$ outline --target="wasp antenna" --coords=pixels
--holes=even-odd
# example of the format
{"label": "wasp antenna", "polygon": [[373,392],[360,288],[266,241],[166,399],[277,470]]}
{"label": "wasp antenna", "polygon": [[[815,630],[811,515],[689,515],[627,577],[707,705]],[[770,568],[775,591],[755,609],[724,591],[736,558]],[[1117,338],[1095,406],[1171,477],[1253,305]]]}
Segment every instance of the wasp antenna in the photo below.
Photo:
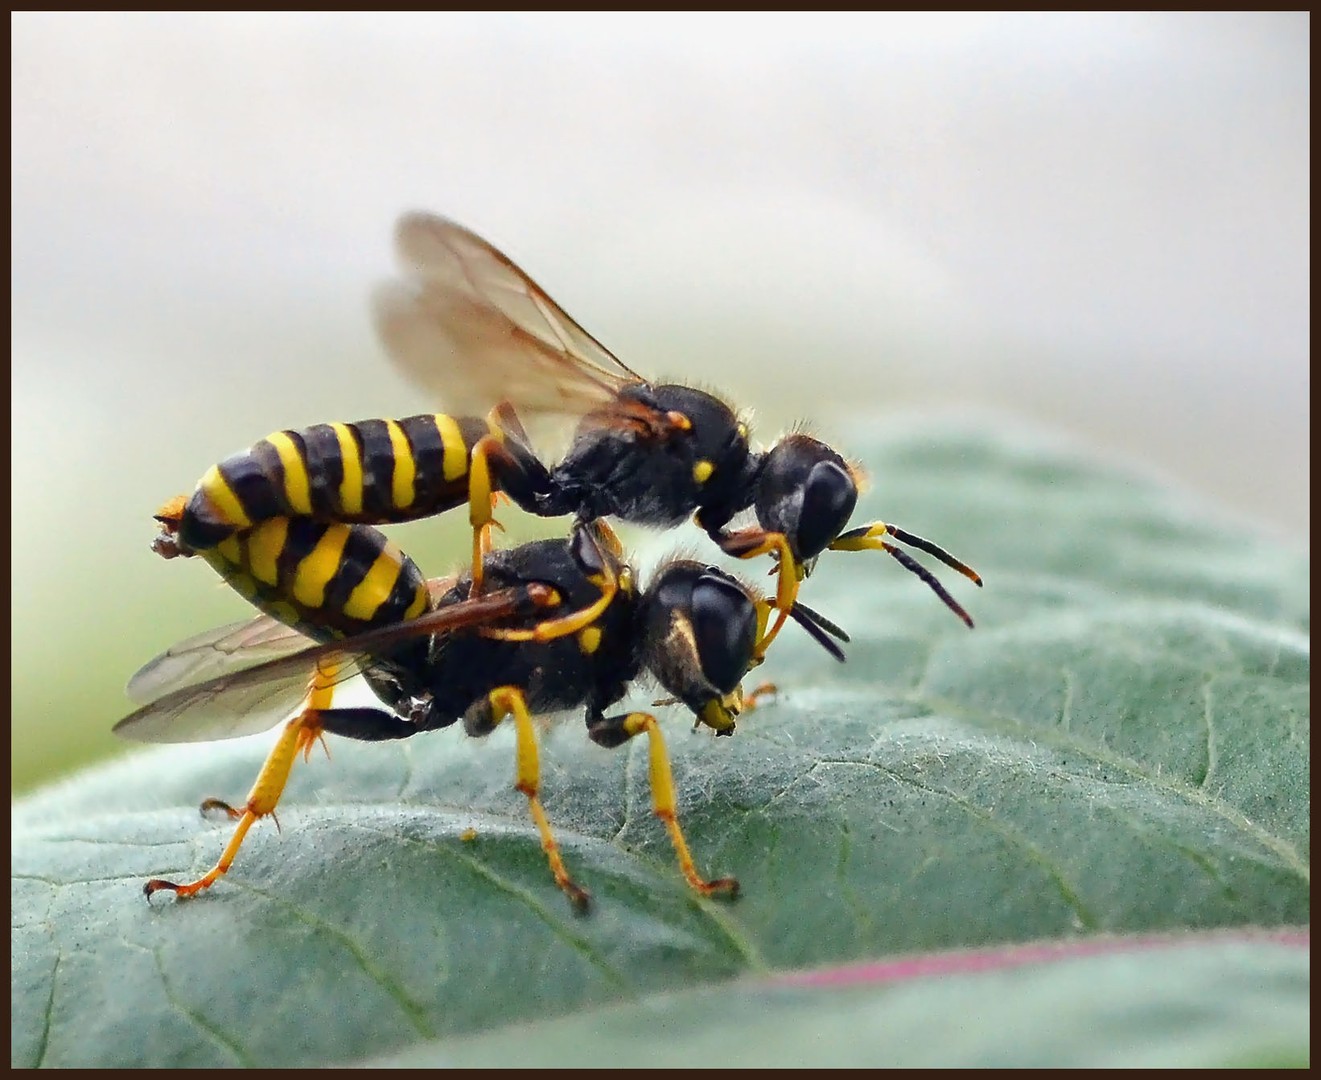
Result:
{"label": "wasp antenna", "polygon": [[966,577],[981,588],[983,584],[980,574],[939,546],[921,537],[891,525],[887,525],[886,530],[898,540],[925,552]]}
{"label": "wasp antenna", "polygon": [[953,613],[957,616],[970,628],[974,627],[974,622],[960,604],[950,595],[936,578],[925,568],[904,551],[886,542],[882,542],[881,546],[897,560],[903,567],[922,579]]}
{"label": "wasp antenna", "polygon": [[[826,651],[837,660],[842,663],[846,661],[846,656],[841,648],[828,634],[825,628],[815,619],[820,618],[813,613],[810,615],[805,612],[802,605],[795,603],[788,614]],[[834,631],[840,630],[831,624]],[[842,640],[848,640],[846,634]]]}
{"label": "wasp antenna", "polygon": [[[847,632],[816,610],[804,604],[800,601],[796,601],[794,607],[804,617],[814,622],[818,627],[839,640],[848,643],[851,639]],[[797,613],[791,613],[797,618]]]}

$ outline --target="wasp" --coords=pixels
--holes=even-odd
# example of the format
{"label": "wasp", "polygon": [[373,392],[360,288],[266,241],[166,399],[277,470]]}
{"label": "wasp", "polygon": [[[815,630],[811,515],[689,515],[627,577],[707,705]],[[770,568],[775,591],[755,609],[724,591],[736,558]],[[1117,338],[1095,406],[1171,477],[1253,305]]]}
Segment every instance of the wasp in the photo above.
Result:
{"label": "wasp", "polygon": [[[183,884],[153,878],[143,887],[148,896],[165,889],[185,898],[205,890],[228,871],[251,825],[274,812],[300,750],[306,757],[326,733],[369,742],[401,739],[461,722],[468,735],[484,736],[509,719],[516,731],[516,789],[524,795],[555,881],[579,911],[589,907],[589,893],[569,876],[541,801],[535,714],[583,707],[589,739],[614,748],[643,733],[648,737],[653,810],[668,831],[681,870],[689,885],[703,895],[735,896],[739,884],[731,876],[708,880],[697,871],[676,816],[676,793],[663,736],[653,712],[609,712],[632,684],[646,674],[718,736],[732,734],[739,711],[750,703],[740,689],[771,615],[772,602],[720,569],[677,558],[663,565],[641,591],[616,539],[604,521],[576,525],[567,540],[545,540],[483,554],[484,591],[472,596],[471,572],[426,582],[412,562],[371,526],[325,524],[321,543],[378,553],[372,565],[390,565],[397,583],[381,595],[413,596],[398,620],[383,613],[347,633],[309,610],[286,625],[276,620],[282,609],[190,639],[150,662],[129,683],[129,694],[143,706],[115,726],[118,735],[147,742],[197,741],[251,734],[287,719],[242,808],[209,798],[201,808],[226,812],[238,825],[216,864],[200,878]],[[791,616],[838,659],[845,632],[816,612],[796,603]],[[381,706],[338,708],[332,699],[337,684],[357,673],[363,675]],[[546,633],[546,624],[557,619],[575,621],[573,631]],[[294,520],[288,530],[311,527]]]}
{"label": "wasp", "polygon": [[[687,385],[649,381],[625,365],[569,316],[507,256],[464,226],[435,215],[415,211],[401,216],[394,235],[401,274],[375,291],[374,320],[388,354],[406,375],[467,416],[436,414],[320,425],[277,432],[209,469],[190,497],[173,500],[157,514],[163,530],[154,547],[163,556],[200,553],[270,518],[301,517],[372,525],[414,519],[468,504],[473,534],[473,590],[479,594],[496,492],[537,516],[573,515],[578,521],[606,517],[670,528],[689,517],[727,554],[744,560],[768,553],[775,560],[777,620],[761,644],[763,652],[791,612],[801,583],[825,550],[884,550],[921,579],[971,628],[972,619],[935,578],[892,540],[925,552],[981,586],[979,574],[937,545],[888,522],[847,527],[859,494],[860,472],[831,446],[801,431],[788,434],[764,452],[752,449],[747,424],[719,397]],[[568,450],[557,464],[548,465],[533,451],[522,417],[569,416],[578,422]],[[751,510],[757,524],[735,529],[731,522]]]}

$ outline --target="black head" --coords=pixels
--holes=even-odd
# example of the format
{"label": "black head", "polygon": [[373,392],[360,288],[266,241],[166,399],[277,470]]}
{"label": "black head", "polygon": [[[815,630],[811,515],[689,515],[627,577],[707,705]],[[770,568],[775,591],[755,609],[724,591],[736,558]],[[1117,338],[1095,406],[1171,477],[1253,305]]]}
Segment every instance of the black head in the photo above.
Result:
{"label": "black head", "polygon": [[642,662],[669,694],[689,707],[700,720],[723,735],[733,732],[738,686],[752,664],[761,626],[758,606],[748,588],[721,570],[690,561],[674,561],[664,566],[645,595],[642,628]]}
{"label": "black head", "polygon": [[803,433],[795,433],[785,437],[764,455],[756,482],[754,505],[759,525],[767,531],[784,533],[799,565],[810,562],[844,531],[858,499],[858,486],[853,472],[841,455],[824,443]]}

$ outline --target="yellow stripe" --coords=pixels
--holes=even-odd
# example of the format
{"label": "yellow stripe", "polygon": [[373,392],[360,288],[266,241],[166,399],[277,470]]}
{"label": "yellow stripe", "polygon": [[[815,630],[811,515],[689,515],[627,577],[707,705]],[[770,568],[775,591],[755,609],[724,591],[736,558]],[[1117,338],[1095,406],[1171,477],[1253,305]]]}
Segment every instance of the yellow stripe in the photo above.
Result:
{"label": "yellow stripe", "polygon": [[356,516],[361,514],[363,503],[363,482],[362,459],[358,445],[348,425],[338,422],[330,424],[338,439],[341,454],[343,473],[339,494],[341,510],[346,515]]}
{"label": "yellow stripe", "polygon": [[435,414],[434,419],[439,432],[444,450],[443,461],[443,476],[446,481],[453,481],[461,478],[468,473],[469,450],[457,421],[451,416],[443,414]]}
{"label": "yellow stripe", "polygon": [[278,584],[278,559],[286,546],[289,523],[287,518],[273,518],[263,523],[249,533],[247,539],[248,566],[253,577],[267,585],[274,586]]}
{"label": "yellow stripe", "polygon": [[400,560],[387,548],[376,559],[364,578],[349,596],[344,606],[344,614],[353,619],[363,622],[369,622],[384,602],[388,600],[400,574]]}
{"label": "yellow stripe", "polygon": [[228,584],[246,600],[256,603],[260,590],[259,584],[249,575],[233,571],[227,578]]}
{"label": "yellow stripe", "polygon": [[245,599],[255,603],[259,590],[259,585],[251,576],[236,565],[227,561],[217,559],[213,561],[206,552],[203,557],[207,557],[210,564],[224,579],[227,583]]}
{"label": "yellow stripe", "polygon": [[429,591],[424,583],[420,583],[415,593],[414,599],[404,614],[404,620],[417,618],[425,611],[429,600]]}
{"label": "yellow stripe", "polygon": [[241,565],[243,560],[241,543],[237,537],[231,535],[215,547],[214,551],[227,563],[237,567]]}
{"label": "yellow stripe", "polygon": [[280,622],[291,627],[298,627],[302,620],[302,613],[291,604],[285,601],[273,601],[264,606],[267,613]]}
{"label": "yellow stripe", "polygon": [[219,520],[241,528],[249,526],[251,522],[235,492],[217,466],[212,466],[204,475],[198,485],[198,490],[202,492],[212,505]]}
{"label": "yellow stripe", "polygon": [[307,515],[311,513],[311,500],[306,463],[297,445],[286,432],[281,431],[268,436],[266,441],[275,448],[284,469],[284,485],[286,498],[291,511],[297,514]]}
{"label": "yellow stripe", "polygon": [[412,505],[415,497],[415,480],[416,470],[415,461],[406,436],[400,425],[395,420],[385,420],[391,443],[394,465],[391,498],[391,505],[397,509],[406,509]]}
{"label": "yellow stripe", "polygon": [[293,581],[293,596],[298,603],[309,609],[316,609],[322,606],[325,596],[325,588],[340,567],[344,548],[350,533],[350,527],[343,525],[334,525],[329,528],[313,550],[299,564]]}

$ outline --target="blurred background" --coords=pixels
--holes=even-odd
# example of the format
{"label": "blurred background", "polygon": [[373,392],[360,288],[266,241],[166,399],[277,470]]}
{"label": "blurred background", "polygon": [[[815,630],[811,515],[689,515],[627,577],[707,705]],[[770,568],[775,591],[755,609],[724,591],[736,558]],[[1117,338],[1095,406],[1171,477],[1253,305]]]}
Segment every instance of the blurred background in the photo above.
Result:
{"label": "blurred background", "polygon": [[[128,674],[172,641],[249,612],[201,563],[164,565],[148,551],[154,509],[222,457],[281,427],[433,408],[391,372],[369,329],[367,289],[391,269],[390,227],[403,208],[428,208],[459,219],[501,246],[587,328],[638,371],[711,384],[754,408],[762,439],[805,417],[827,434],[851,412],[878,418],[946,408],[1051,430],[1219,501],[1226,531],[1268,528],[1299,547],[1308,544],[1309,17],[1305,14],[814,15],[73,15],[12,15],[13,791],[126,747],[110,737]],[[465,527],[458,516],[399,536],[424,567],[436,574],[462,556]],[[508,516],[516,539],[555,527]]]}

